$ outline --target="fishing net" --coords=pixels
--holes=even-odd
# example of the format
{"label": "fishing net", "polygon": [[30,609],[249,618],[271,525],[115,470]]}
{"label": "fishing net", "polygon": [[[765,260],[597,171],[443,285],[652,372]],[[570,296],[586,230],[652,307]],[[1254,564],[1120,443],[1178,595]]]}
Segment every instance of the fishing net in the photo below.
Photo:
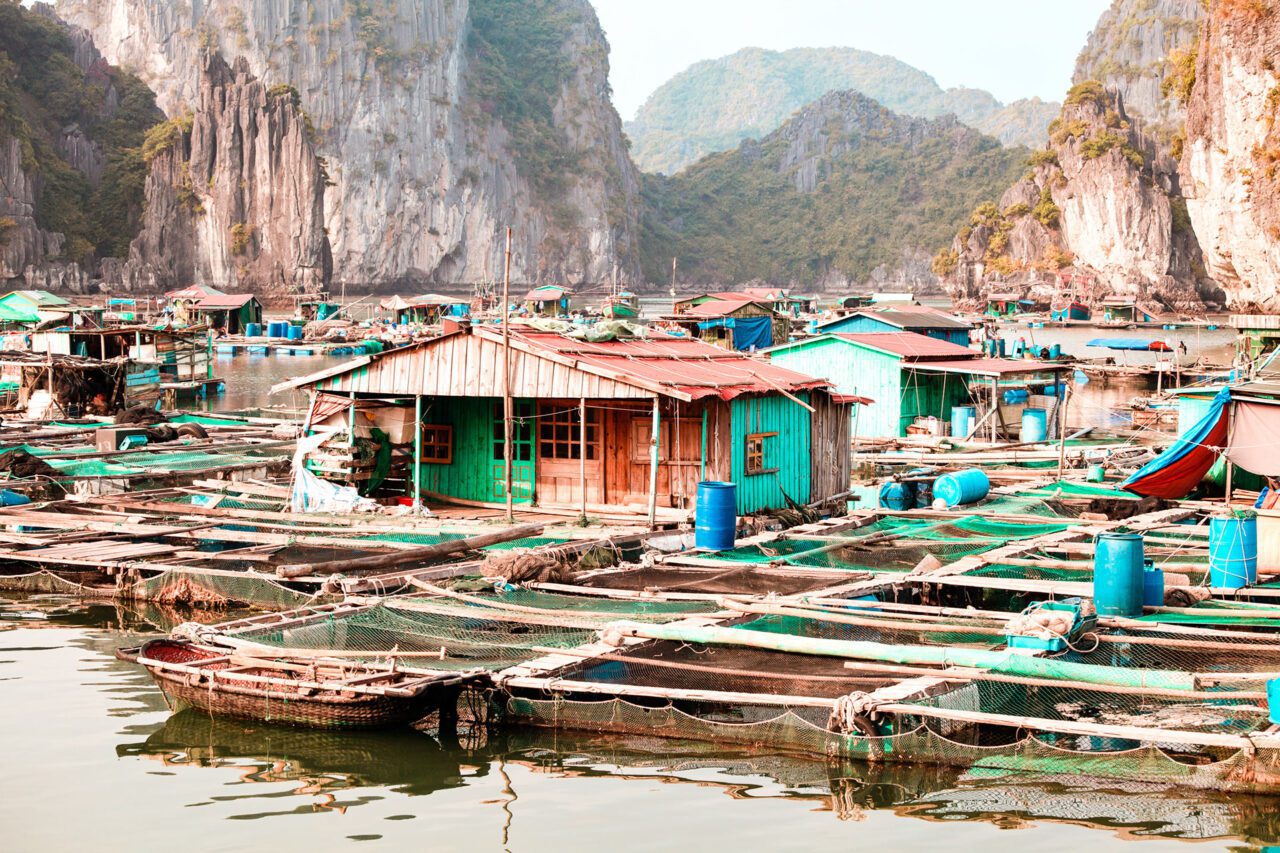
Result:
{"label": "fishing net", "polygon": [[774,563],[794,566],[857,571],[899,573],[911,571],[927,557],[933,556],[945,564],[967,556],[981,553],[999,544],[996,540],[961,538],[932,540],[925,544],[911,544],[902,540],[893,540],[889,542],[860,544],[857,537],[849,537],[848,544],[826,540],[780,539],[764,544],[746,545],[728,551],[698,555],[702,558],[730,563],[768,564]]}

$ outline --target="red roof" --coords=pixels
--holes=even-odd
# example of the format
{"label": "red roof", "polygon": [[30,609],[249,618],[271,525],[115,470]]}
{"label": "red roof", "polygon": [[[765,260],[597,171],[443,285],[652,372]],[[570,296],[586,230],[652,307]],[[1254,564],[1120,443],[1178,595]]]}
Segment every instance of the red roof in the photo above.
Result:
{"label": "red roof", "polygon": [[951,360],[933,360],[920,362],[916,365],[922,370],[934,370],[944,372],[955,372],[994,376],[1013,374],[1027,374],[1068,369],[1066,365],[1028,360],[1018,360],[994,358],[971,358]]}
{"label": "red roof", "polygon": [[548,285],[544,285],[533,289],[527,292],[523,301],[532,302],[540,302],[559,301],[571,295],[566,289]]}
{"label": "red roof", "polygon": [[537,349],[549,350],[610,374],[625,382],[627,378],[666,387],[696,399],[714,397],[729,400],[747,393],[772,393],[784,390],[789,393],[831,387],[831,383],[690,338],[668,337],[622,340],[594,343],[572,339],[557,334],[520,331],[514,335]]}
{"label": "red roof", "polygon": [[889,333],[836,333],[834,337],[900,356],[909,361],[937,359],[953,359],[976,358],[979,353],[962,346],[911,332]]}
{"label": "red roof", "polygon": [[256,298],[253,294],[215,294],[204,297],[195,306],[200,309],[232,309],[241,307]]}
{"label": "red roof", "polygon": [[684,312],[685,316],[708,317],[722,317],[732,313],[748,305],[754,304],[766,310],[772,310],[770,306],[759,301],[748,297],[731,299],[717,297],[714,301],[707,302],[691,307]]}
{"label": "red roof", "polygon": [[211,296],[220,295],[224,295],[222,291],[216,289],[205,285],[192,285],[184,288],[168,292],[164,295],[170,299],[192,299],[199,300]]}

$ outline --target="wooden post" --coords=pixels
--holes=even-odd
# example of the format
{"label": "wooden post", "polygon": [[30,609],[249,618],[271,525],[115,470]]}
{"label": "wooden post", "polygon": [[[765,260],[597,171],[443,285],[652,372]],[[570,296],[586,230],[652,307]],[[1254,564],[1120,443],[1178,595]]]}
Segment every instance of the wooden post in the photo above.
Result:
{"label": "wooden post", "polygon": [[513,404],[510,385],[510,322],[509,312],[510,276],[512,245],[512,229],[508,227],[506,231],[506,242],[503,291],[502,316],[503,361],[502,378],[504,433],[504,483],[506,499],[506,518],[509,523],[514,520],[513,501]]}
{"label": "wooden post", "polygon": [[658,477],[660,424],[659,417],[659,398],[655,396],[653,400],[650,460],[650,481],[648,513],[648,522],[651,529],[656,523],[657,485]]}
{"label": "wooden post", "polygon": [[998,379],[993,377],[991,381],[992,401],[993,405],[991,427],[991,440],[993,444],[997,442],[997,421],[1002,421],[1002,415],[999,410],[1000,405],[998,387]]}
{"label": "wooden post", "polygon": [[706,467],[708,451],[708,409],[704,403],[702,414],[701,435],[701,452],[700,475],[700,481],[706,481]]}
{"label": "wooden post", "polygon": [[1226,416],[1228,420],[1228,431],[1226,445],[1223,455],[1225,466],[1225,504],[1228,510],[1231,506],[1233,487],[1233,472],[1234,466],[1229,456],[1225,451],[1229,450],[1234,426],[1234,420],[1231,415],[1231,408],[1229,404],[1226,408]]}
{"label": "wooden post", "polygon": [[414,443],[413,506],[414,512],[419,512],[421,508],[422,438],[422,394],[416,394],[415,400]]}
{"label": "wooden post", "polygon": [[1059,411],[1059,420],[1060,442],[1057,478],[1061,482],[1065,465],[1065,444],[1067,436],[1067,426],[1066,422],[1068,401],[1071,393],[1070,386],[1060,385],[1059,388],[1063,389]]}
{"label": "wooden post", "polygon": [[584,396],[580,401],[579,413],[580,421],[580,435],[579,450],[580,454],[579,467],[579,473],[581,496],[581,513],[584,526],[587,518],[587,479],[586,475],[587,439],[588,428],[586,400]]}

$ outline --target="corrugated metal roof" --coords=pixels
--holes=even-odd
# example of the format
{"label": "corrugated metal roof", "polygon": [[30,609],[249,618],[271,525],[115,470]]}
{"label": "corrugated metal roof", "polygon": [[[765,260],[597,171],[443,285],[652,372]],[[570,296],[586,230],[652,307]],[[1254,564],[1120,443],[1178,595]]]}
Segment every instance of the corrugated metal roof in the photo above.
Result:
{"label": "corrugated metal roof", "polygon": [[545,285],[533,289],[527,292],[523,301],[535,302],[558,301],[571,295],[570,291],[564,288],[550,285]]}
{"label": "corrugated metal roof", "polygon": [[207,309],[216,309],[239,308],[256,298],[253,294],[217,294],[204,297],[197,304],[196,308]]}
{"label": "corrugated metal roof", "polygon": [[834,337],[900,356],[907,360],[977,358],[977,352],[958,345],[912,332],[899,332],[897,333],[835,333]]}
{"label": "corrugated metal roof", "polygon": [[770,305],[751,298],[735,299],[728,299],[716,298],[715,300],[703,303],[689,308],[683,314],[687,316],[702,317],[720,317],[728,315],[749,305],[756,305],[766,311],[773,310]]}
{"label": "corrugated metal roof", "polygon": [[1017,360],[994,358],[968,358],[970,359],[942,360],[914,363],[909,367],[923,371],[962,373],[989,376],[1000,376],[1014,374],[1028,374],[1068,370],[1068,366],[1059,364],[1024,360]]}
{"label": "corrugated metal roof", "polygon": [[170,299],[202,299],[209,296],[220,295],[224,295],[223,291],[204,285],[192,285],[184,288],[168,292],[164,295]]}
{"label": "corrugated metal roof", "polygon": [[908,330],[919,328],[962,329],[969,330],[973,325],[954,317],[920,306],[915,306],[909,310],[900,310],[896,308],[889,308],[881,310],[863,310],[854,312],[852,316],[863,315],[875,318]]}

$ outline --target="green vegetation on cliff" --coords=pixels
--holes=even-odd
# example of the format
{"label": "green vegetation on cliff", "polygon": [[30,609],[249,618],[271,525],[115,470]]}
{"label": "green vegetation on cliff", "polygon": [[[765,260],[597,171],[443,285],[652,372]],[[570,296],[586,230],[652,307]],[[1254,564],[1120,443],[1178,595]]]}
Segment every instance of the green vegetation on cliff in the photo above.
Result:
{"label": "green vegetation on cliff", "polygon": [[[163,119],[151,91],[139,80],[101,63],[84,72],[75,61],[75,48],[66,28],[47,16],[26,9],[13,0],[0,0],[0,140],[13,137],[22,145],[24,171],[38,178],[39,191],[35,213],[37,223],[44,229],[63,233],[67,239],[64,254],[70,260],[85,261],[97,256],[126,254],[142,207],[147,169],[140,150],[148,128]],[[73,125],[100,148],[105,162],[96,188],[86,175],[72,166],[59,148],[60,136]],[[107,98],[112,88],[116,98]]]}
{"label": "green vegetation on cliff", "polygon": [[899,114],[931,118],[953,113],[964,123],[1013,146],[1041,143],[1047,123],[1057,114],[1058,106],[1031,99],[1004,106],[986,91],[960,88],[943,90],[931,76],[897,59],[850,48],[807,48],[776,52],[750,47],[723,58],[697,63],[657,89],[626,128],[637,165],[645,171],[673,174],[706,154],[732,149],[746,138],[761,138],[781,126],[797,110],[831,92],[849,90],[860,92]]}
{"label": "green vegetation on cliff", "polygon": [[865,280],[880,265],[895,269],[907,256],[929,256],[937,246],[949,242],[956,227],[981,199],[996,196],[1025,170],[1028,151],[1002,147],[998,141],[948,119],[928,120],[899,117],[858,93],[846,92],[826,96],[759,143],[746,142],[738,150],[710,155],[674,177],[644,177],[645,217],[641,244],[645,276],[652,282],[667,279],[672,256],[679,258],[682,280],[708,284],[761,280],[807,286],[834,279]]}

